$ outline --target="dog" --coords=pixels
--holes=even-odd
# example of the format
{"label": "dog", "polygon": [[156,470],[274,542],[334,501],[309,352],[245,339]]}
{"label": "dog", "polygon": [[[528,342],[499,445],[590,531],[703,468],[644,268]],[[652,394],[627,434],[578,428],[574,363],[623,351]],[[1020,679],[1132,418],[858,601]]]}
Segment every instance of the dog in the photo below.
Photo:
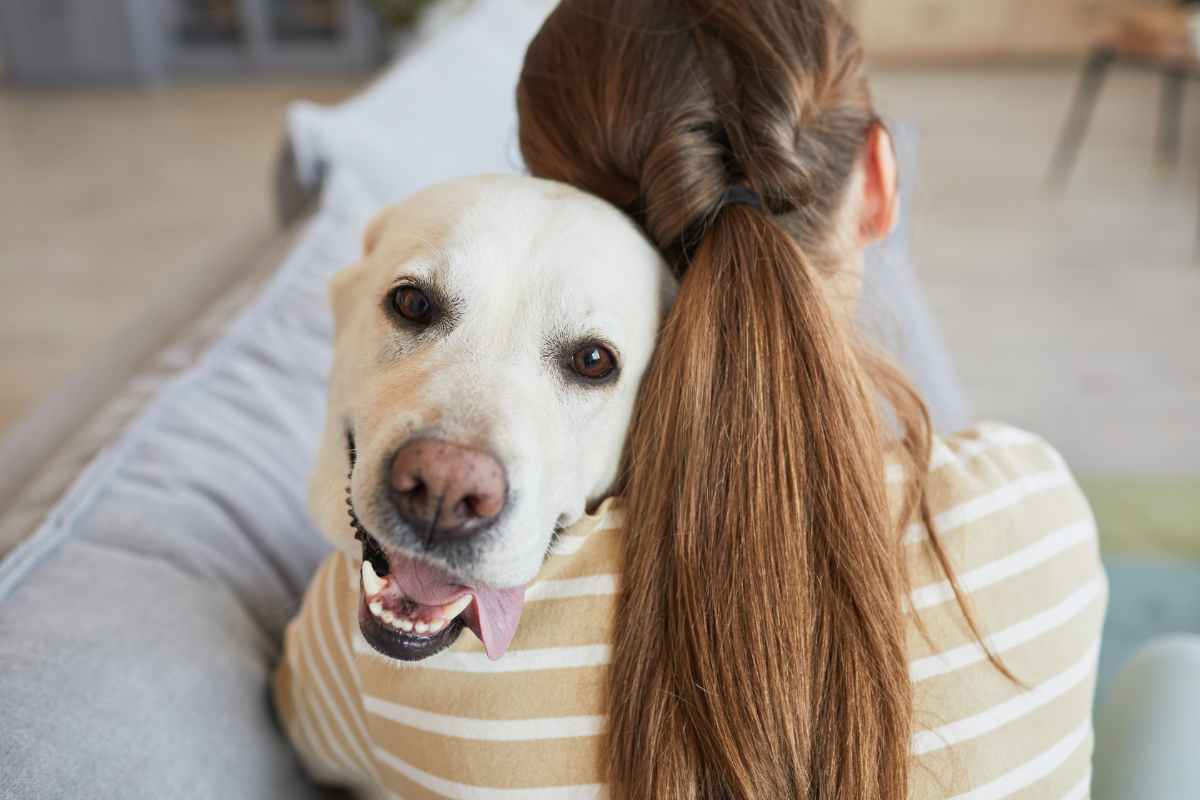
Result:
{"label": "dog", "polygon": [[564,184],[519,176],[481,176],[436,185],[379,214],[366,230],[363,259],[336,275],[329,290],[336,326],[326,426],[310,486],[310,511],[326,536],[344,552],[362,548],[361,599],[357,620],[363,637],[379,654],[400,661],[425,660],[449,646],[468,628],[481,640],[489,659],[501,659],[519,625],[526,587],[534,580],[556,536],[608,496],[615,480],[641,377],[650,361],[659,327],[677,288],[666,262],[629,217],[606,202]]}

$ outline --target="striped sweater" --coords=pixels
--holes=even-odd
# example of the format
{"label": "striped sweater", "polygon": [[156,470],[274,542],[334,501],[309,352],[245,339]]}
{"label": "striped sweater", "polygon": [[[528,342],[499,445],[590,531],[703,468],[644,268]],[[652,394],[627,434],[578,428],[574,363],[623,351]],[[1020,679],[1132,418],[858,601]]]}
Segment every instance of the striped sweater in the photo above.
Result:
{"label": "striped sweater", "polygon": [[[904,534],[912,579],[911,609],[924,620],[929,638],[910,620],[907,643],[915,713],[909,798],[1088,798],[1092,743],[1091,710],[1100,633],[1107,593],[1091,510],[1059,455],[1040,439],[1007,426],[984,424],[960,435],[936,439],[928,484],[934,522],[990,644],[1021,682],[1016,685],[992,667],[965,625],[949,585],[931,555],[924,526],[914,522]],[[286,635],[285,656],[276,676],[275,699],[284,727],[315,779],[364,788],[381,797],[527,800],[605,797],[598,751],[605,710],[605,676],[621,548],[622,518],[619,501],[610,500],[560,538],[531,588],[515,640],[503,659],[489,662],[477,638],[465,634],[449,649],[420,663],[398,663],[376,654],[358,633],[359,559],[337,552],[323,563]],[[904,477],[893,467],[887,478],[895,487]]]}

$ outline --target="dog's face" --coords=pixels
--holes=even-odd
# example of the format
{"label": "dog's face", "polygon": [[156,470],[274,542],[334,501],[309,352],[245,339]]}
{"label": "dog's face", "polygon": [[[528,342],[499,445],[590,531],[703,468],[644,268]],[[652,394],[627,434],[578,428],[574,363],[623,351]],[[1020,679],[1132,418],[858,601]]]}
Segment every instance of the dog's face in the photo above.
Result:
{"label": "dog's face", "polygon": [[658,327],[674,293],[674,282],[660,256],[623,213],[595,198],[558,183],[526,178],[489,176],[438,185],[381,214],[368,229],[363,259],[334,277],[331,288],[336,328],[327,425],[310,493],[313,513],[327,535],[342,547],[364,548],[360,625],[367,640],[385,655],[407,660],[428,657],[452,643],[465,625],[477,632],[493,659],[502,654],[515,630],[526,585],[535,578],[556,532],[607,495],[616,473],[640,378],[651,356]]}

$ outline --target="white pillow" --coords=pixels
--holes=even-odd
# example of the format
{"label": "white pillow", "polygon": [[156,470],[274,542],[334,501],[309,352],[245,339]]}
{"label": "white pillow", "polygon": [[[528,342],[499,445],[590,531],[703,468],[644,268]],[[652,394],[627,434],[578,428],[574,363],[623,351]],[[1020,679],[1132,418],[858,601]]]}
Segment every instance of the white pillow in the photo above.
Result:
{"label": "white pillow", "polygon": [[444,16],[366,90],[338,106],[328,107],[309,102],[295,102],[288,112],[288,129],[301,183],[315,187],[328,170],[335,167],[353,174],[383,202],[397,200],[427,185],[455,177],[481,173],[506,173],[523,171],[516,143],[515,88],[527,46],[554,4],[548,0],[477,0],[448,19]]}

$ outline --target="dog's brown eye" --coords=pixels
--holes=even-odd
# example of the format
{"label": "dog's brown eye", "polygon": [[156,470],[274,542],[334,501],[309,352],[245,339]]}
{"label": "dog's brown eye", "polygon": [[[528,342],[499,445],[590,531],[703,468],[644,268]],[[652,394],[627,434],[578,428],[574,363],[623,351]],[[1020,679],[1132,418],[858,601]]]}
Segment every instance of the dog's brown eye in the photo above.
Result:
{"label": "dog's brown eye", "polygon": [[611,375],[616,368],[616,358],[610,350],[602,345],[590,344],[578,350],[573,356],[572,365],[575,372],[581,376],[590,380],[601,380]]}
{"label": "dog's brown eye", "polygon": [[431,321],[433,313],[433,304],[425,293],[413,286],[401,286],[394,290],[392,297],[392,303],[395,310],[402,317],[415,323],[426,325]]}

